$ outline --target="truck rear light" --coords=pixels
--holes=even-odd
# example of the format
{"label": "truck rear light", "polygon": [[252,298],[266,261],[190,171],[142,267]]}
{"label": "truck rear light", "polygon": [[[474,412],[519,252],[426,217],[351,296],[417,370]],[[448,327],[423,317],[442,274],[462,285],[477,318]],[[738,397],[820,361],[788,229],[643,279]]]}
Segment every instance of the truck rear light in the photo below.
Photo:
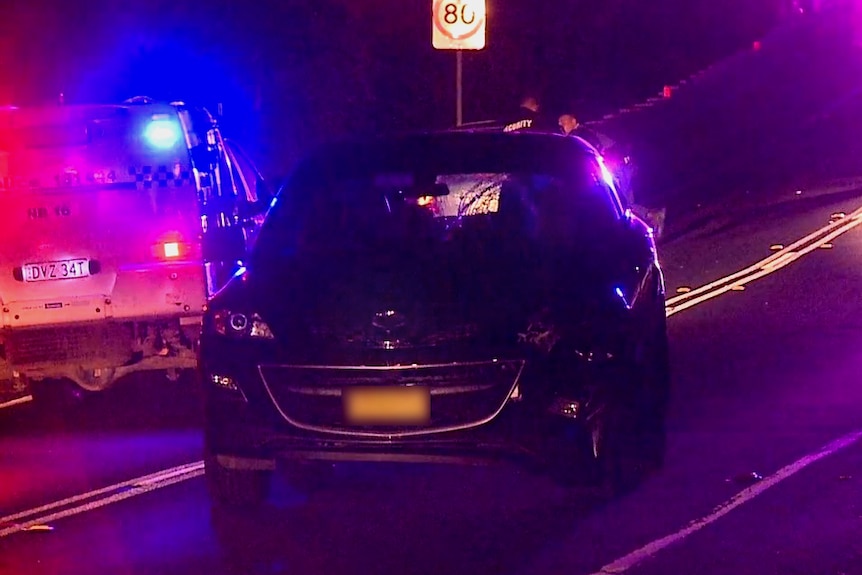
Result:
{"label": "truck rear light", "polygon": [[177,242],[168,242],[163,244],[163,256],[168,259],[180,257],[180,244]]}
{"label": "truck rear light", "polygon": [[200,248],[192,244],[176,241],[167,241],[154,244],[151,250],[152,256],[158,260],[166,261],[196,259],[200,257]]}

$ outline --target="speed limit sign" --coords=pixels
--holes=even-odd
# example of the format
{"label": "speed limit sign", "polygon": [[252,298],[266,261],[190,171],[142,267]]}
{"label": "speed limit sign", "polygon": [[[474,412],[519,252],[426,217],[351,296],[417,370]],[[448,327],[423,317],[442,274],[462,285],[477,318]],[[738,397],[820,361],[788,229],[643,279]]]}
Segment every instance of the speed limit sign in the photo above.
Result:
{"label": "speed limit sign", "polygon": [[444,50],[480,50],[484,48],[486,43],[486,5],[485,0],[432,0],[432,44],[435,49]]}

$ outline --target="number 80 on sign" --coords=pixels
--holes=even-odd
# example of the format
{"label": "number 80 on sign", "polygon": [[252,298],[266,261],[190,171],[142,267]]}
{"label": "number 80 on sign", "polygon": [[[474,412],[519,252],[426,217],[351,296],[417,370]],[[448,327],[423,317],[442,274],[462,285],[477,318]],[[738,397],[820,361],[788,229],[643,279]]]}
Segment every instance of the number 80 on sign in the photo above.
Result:
{"label": "number 80 on sign", "polygon": [[479,50],[484,48],[486,43],[486,0],[432,0],[432,44],[435,49],[444,50]]}

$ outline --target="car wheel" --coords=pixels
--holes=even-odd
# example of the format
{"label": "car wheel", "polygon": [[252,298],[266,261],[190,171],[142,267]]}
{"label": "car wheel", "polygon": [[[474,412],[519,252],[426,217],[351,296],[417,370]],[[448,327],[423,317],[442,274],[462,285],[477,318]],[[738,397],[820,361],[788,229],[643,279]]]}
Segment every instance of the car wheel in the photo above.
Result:
{"label": "car wheel", "polygon": [[636,373],[642,378],[633,396],[612,401],[592,417],[588,426],[591,436],[595,483],[607,494],[615,495],[630,491],[648,474],[663,467],[666,448],[666,416],[669,398],[669,357],[664,314],[644,345]]}
{"label": "car wheel", "polygon": [[579,445],[577,454],[569,452],[570,457],[555,454],[552,472],[555,478],[564,485],[595,488],[602,496],[614,496],[630,491],[650,472],[663,466],[666,447],[666,431],[665,422],[670,390],[668,340],[666,330],[666,319],[663,305],[656,305],[656,318],[646,331],[647,335],[638,347],[630,367],[624,369],[625,374],[608,377],[622,377],[631,384],[628,392],[604,398],[602,407],[590,414],[583,424],[588,437],[587,446]]}
{"label": "car wheel", "polygon": [[633,409],[609,405],[600,413],[596,414],[590,427],[592,454],[594,459],[593,482],[603,495],[614,496],[630,491],[636,486],[645,473],[645,461],[638,432],[639,422]]}
{"label": "car wheel", "polygon": [[224,507],[253,507],[262,504],[268,497],[272,479],[272,470],[233,469],[225,467],[219,463],[215,456],[207,455],[204,460],[205,475],[211,498],[214,504]]}
{"label": "car wheel", "polygon": [[637,414],[633,409],[619,405],[617,401],[609,402],[593,413],[583,423],[582,441],[573,444],[561,445],[551,450],[551,476],[560,485],[603,497],[611,497],[626,491],[637,483],[644,467],[638,432],[639,424]]}
{"label": "car wheel", "polygon": [[652,467],[659,468],[663,465],[666,447],[666,420],[670,395],[670,363],[668,338],[666,330],[666,319],[662,305],[661,316],[657,321],[650,340],[646,342],[641,369],[644,378],[642,389],[643,396],[640,402],[641,432],[643,451]]}

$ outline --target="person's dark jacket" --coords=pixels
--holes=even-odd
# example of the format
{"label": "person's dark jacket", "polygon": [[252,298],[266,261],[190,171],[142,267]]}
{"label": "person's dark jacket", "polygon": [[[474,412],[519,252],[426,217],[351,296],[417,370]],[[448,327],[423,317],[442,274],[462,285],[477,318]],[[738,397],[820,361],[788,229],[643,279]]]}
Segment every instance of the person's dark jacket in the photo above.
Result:
{"label": "person's dark jacket", "polygon": [[507,132],[514,131],[520,131],[543,132],[553,133],[557,132],[556,126],[543,115],[528,108],[521,107],[518,112],[504,122],[503,127],[503,131]]}
{"label": "person's dark jacket", "polygon": [[609,148],[613,147],[614,143],[611,139],[604,135],[599,133],[581,124],[577,128],[567,135],[578,137],[584,140],[595,148],[600,153],[604,154]]}

